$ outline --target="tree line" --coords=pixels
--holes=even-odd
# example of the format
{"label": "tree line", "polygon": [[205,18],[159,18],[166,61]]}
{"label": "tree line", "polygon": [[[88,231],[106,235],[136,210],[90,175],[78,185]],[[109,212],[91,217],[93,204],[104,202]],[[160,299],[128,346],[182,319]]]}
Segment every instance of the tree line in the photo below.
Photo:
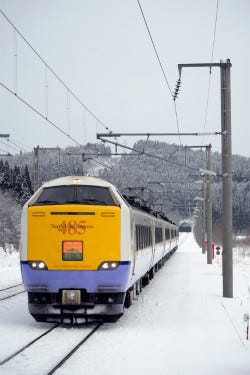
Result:
{"label": "tree line", "polygon": [[17,203],[21,205],[25,203],[33,193],[33,190],[29,172],[27,165],[24,166],[24,168],[15,165],[14,168],[11,168],[7,160],[6,161],[0,160],[0,188],[3,193],[7,192],[11,194],[15,199]]}
{"label": "tree line", "polygon": [[14,166],[12,169],[7,161],[0,160],[0,246],[4,248],[9,244],[13,244],[15,248],[18,248],[20,233],[20,218],[22,205],[29,199],[33,192],[29,171],[27,165],[23,167]]}
{"label": "tree line", "polygon": [[[156,209],[163,211],[169,218],[177,223],[182,219],[188,218],[192,212],[194,205],[194,198],[199,194],[198,185],[194,182],[200,178],[198,168],[205,168],[205,153],[201,150],[188,150],[181,146],[157,141],[145,141],[141,140],[134,145],[135,149],[145,151],[149,154],[156,154],[167,161],[159,160],[142,154],[118,157],[109,156],[111,149],[103,144],[88,144],[84,147],[70,147],[56,151],[41,151],[39,156],[40,164],[40,178],[41,182],[68,175],[89,175],[102,178],[114,184],[123,194],[139,195]],[[0,160],[0,246],[11,240],[11,232],[17,244],[20,230],[20,217],[21,207],[33,193],[32,186],[34,175],[33,153],[25,153]],[[239,155],[233,155],[233,224],[235,232],[250,228],[250,159]],[[220,177],[215,177],[212,184],[213,196],[213,223],[222,223],[222,181]],[[221,175],[221,155],[215,151],[212,155],[212,169]],[[127,189],[140,186],[139,190]],[[87,156],[96,153],[101,156]],[[189,166],[193,167],[197,172],[188,168]],[[6,228],[11,228],[9,232]]]}

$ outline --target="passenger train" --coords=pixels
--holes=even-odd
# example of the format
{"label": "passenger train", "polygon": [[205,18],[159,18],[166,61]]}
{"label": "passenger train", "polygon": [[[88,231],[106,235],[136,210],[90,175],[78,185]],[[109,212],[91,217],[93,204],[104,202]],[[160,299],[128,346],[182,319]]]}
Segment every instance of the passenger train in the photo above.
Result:
{"label": "passenger train", "polygon": [[162,214],[153,212],[129,198],[125,199],[113,185],[98,178],[82,176],[69,176],[53,180],[42,185],[23,207],[21,223],[21,238],[20,247],[22,276],[25,289],[28,294],[28,306],[30,314],[38,321],[58,321],[64,323],[75,323],[81,320],[100,320],[115,321],[123,314],[124,308],[130,306],[135,295],[140,293],[143,286],[147,285],[154,274],[177,248],[178,240],[178,227]]}

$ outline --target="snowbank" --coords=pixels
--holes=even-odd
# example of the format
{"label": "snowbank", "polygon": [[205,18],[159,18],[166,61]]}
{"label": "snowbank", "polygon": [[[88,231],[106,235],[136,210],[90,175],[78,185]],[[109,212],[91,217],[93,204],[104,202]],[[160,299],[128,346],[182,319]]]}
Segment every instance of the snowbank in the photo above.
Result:
{"label": "snowbank", "polygon": [[2,289],[21,283],[20,261],[19,251],[18,253],[12,246],[8,246],[6,250],[4,250],[1,246],[0,249],[0,263],[1,267],[0,278],[0,289]]}

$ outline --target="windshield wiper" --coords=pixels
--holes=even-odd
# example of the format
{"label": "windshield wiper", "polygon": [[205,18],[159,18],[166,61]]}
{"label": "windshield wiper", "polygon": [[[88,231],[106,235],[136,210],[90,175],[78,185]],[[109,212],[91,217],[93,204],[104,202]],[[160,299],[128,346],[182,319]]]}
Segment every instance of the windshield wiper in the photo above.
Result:
{"label": "windshield wiper", "polygon": [[69,200],[67,201],[66,201],[62,204],[76,204],[74,203],[79,204],[82,202],[78,200]]}
{"label": "windshield wiper", "polygon": [[107,203],[101,200],[100,200],[93,198],[87,198],[89,199],[85,199],[81,200],[81,203],[85,203],[89,204],[88,203],[90,204],[95,202],[96,203],[100,203],[102,205],[107,205]]}
{"label": "windshield wiper", "polygon": [[36,204],[52,204],[52,205],[56,204],[60,204],[60,202],[52,200],[43,200],[41,201],[37,201]]}

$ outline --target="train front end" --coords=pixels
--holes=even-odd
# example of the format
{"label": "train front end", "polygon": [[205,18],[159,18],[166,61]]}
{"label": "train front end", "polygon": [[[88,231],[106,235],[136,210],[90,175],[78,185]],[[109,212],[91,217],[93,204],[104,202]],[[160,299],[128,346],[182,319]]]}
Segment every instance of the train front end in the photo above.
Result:
{"label": "train front end", "polygon": [[28,295],[29,311],[37,321],[57,321],[74,323],[80,319],[98,319],[115,320],[122,314],[126,290],[131,271],[131,263],[127,257],[122,256],[122,244],[121,227],[126,225],[124,210],[119,201],[119,197],[108,183],[98,179],[87,177],[64,177],[43,185],[24,207],[22,217],[21,252],[21,266],[24,285]]}

